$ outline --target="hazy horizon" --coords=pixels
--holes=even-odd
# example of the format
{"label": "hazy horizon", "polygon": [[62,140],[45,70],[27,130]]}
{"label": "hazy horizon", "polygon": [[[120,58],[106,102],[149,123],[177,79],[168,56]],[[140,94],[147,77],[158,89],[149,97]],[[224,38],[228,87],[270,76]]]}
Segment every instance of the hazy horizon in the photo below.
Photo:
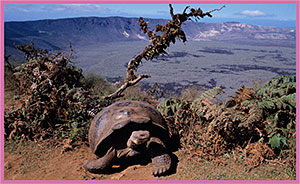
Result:
{"label": "hazy horizon", "polygon": [[[84,17],[111,17],[116,16],[129,18],[138,17],[162,19],[170,19],[168,4],[4,4],[4,22],[19,21],[30,21],[50,19],[58,19]],[[296,28],[296,4],[225,4],[226,7],[220,11],[212,12],[213,18],[205,18],[200,20],[199,22],[209,22],[213,23],[220,22],[238,22],[256,25],[281,27]],[[224,4],[191,4],[190,8],[200,8],[205,12],[216,8],[220,8]],[[174,13],[181,12],[188,4],[174,4]]]}

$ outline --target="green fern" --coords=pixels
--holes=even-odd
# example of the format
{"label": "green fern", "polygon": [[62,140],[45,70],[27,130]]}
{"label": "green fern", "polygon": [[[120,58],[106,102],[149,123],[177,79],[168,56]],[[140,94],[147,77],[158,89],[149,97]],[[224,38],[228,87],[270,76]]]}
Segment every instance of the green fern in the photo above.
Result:
{"label": "green fern", "polygon": [[201,96],[197,98],[193,101],[193,105],[196,109],[197,106],[200,106],[205,105],[205,100],[208,104],[209,103],[213,104],[213,100],[217,97],[216,96],[221,94],[225,92],[219,87],[214,87],[216,88],[213,88],[204,92],[200,95]]}
{"label": "green fern", "polygon": [[169,98],[159,103],[157,106],[158,111],[165,117],[174,116],[178,110],[179,109],[185,104],[188,103],[183,100],[184,99],[176,98]]}
{"label": "green fern", "polygon": [[199,97],[194,100],[191,105],[192,109],[197,113],[197,115],[203,118],[206,116],[206,119],[210,119],[207,117],[211,115],[207,114],[208,111],[214,111],[214,115],[218,110],[217,108],[213,108],[214,104],[214,100],[218,94],[219,95],[225,93],[220,87],[216,87],[202,93]]}
{"label": "green fern", "polygon": [[[296,116],[296,78],[295,74],[290,76],[280,76],[273,78],[264,84],[256,93],[258,108],[262,110],[264,114],[264,117],[268,123],[266,129],[268,139],[268,143],[273,147],[280,149],[287,148],[289,147],[288,142],[293,141],[293,133],[296,124],[295,120]],[[284,148],[281,143],[284,143]]]}
{"label": "green fern", "polygon": [[[173,98],[165,100],[158,105],[159,110],[169,122],[169,125],[178,131],[181,138],[181,143],[186,147],[199,148],[202,153],[209,154],[205,157],[209,159],[216,156],[224,154],[222,149],[230,150],[238,146],[244,148],[250,143],[259,141],[264,143],[275,149],[293,149],[295,133],[296,101],[296,93],[295,76],[278,76],[267,82],[256,92],[251,89],[244,87],[238,90],[235,97],[227,102],[217,104],[215,99],[217,95],[223,93],[222,89],[217,87],[204,92],[192,102],[184,100],[183,98]],[[215,141],[214,137],[220,142],[210,142]],[[191,142],[191,136],[193,139]]]}
{"label": "green fern", "polygon": [[292,75],[288,76],[281,76],[275,77],[270,80],[263,85],[257,92],[256,95],[257,97],[266,98],[271,98],[276,96],[280,97],[284,95],[287,95],[292,94],[296,92],[296,77],[295,75]]}

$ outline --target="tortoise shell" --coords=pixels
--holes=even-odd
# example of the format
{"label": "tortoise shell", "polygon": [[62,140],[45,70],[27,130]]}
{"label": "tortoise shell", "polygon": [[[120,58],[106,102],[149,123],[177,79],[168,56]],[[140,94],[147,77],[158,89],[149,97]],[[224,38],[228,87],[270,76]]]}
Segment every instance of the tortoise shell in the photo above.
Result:
{"label": "tortoise shell", "polygon": [[159,111],[158,111],[148,103],[139,101],[119,101],[107,107],[97,114],[91,122],[89,133],[89,144],[91,149],[93,153],[100,157],[104,155],[111,146],[114,141],[122,141],[124,142],[128,140],[115,140],[113,133],[114,134],[118,134],[117,132],[130,124],[134,126],[134,127],[143,125],[145,129],[146,128],[152,126],[156,127],[156,133],[161,133],[158,131],[168,132],[167,126],[164,120]]}

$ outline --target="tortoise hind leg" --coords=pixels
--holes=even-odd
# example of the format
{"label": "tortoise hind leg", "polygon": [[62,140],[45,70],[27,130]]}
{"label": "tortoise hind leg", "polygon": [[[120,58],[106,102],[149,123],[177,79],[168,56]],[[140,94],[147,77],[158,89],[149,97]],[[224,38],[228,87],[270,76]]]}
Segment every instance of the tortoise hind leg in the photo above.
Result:
{"label": "tortoise hind leg", "polygon": [[116,150],[112,148],[110,148],[106,154],[106,155],[100,158],[94,159],[89,159],[83,164],[83,168],[92,173],[100,173],[110,168],[112,160],[116,157]]}
{"label": "tortoise hind leg", "polygon": [[168,153],[164,144],[159,138],[155,137],[151,137],[148,143],[147,144],[152,162],[153,171],[152,172],[154,176],[164,175],[165,174],[170,170],[171,164],[171,159]]}

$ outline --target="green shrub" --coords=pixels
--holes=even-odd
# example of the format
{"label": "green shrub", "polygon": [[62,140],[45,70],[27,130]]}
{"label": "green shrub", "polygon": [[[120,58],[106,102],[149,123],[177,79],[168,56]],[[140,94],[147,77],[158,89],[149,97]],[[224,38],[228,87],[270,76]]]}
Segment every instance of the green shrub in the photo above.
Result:
{"label": "green shrub", "polygon": [[[17,97],[24,100],[20,100],[21,106],[8,112],[5,112],[5,132],[6,138],[18,138],[23,137],[36,140],[52,138],[60,139],[61,138],[69,138],[83,140],[87,138],[89,122],[95,114],[111,102],[106,101],[96,94],[92,93],[87,86],[88,82],[82,74],[82,70],[74,66],[70,65],[70,58],[66,58],[63,53],[59,53],[51,54],[44,50],[35,49],[33,43],[17,47],[25,52],[26,58],[25,63],[13,68],[13,75],[18,85]],[[88,83],[92,86],[92,81]]]}
{"label": "green shrub", "polygon": [[278,156],[284,157],[283,154],[289,152],[295,156],[295,147],[296,105],[296,76],[278,76],[265,83],[263,86],[256,91],[244,86],[237,90],[235,95],[230,99],[222,103],[216,103],[215,97],[224,92],[219,88],[214,88],[204,92],[197,98],[192,101],[188,101],[183,98],[169,98],[160,103],[157,108],[166,119],[171,130],[181,136],[181,145],[186,148],[196,150],[199,155],[206,158],[212,159],[222,155],[229,151],[239,147],[243,148],[252,143],[260,142],[271,147]]}

